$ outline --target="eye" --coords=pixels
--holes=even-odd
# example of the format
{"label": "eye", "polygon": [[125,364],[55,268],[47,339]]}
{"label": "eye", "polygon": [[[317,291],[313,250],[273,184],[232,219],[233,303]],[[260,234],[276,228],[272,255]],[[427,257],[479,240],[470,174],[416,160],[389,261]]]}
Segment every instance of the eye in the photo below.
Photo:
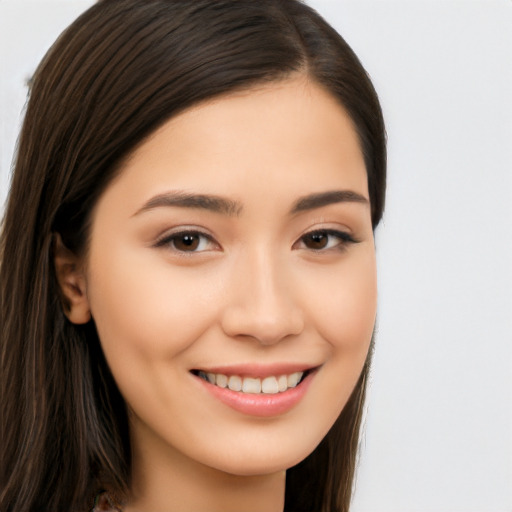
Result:
{"label": "eye", "polygon": [[348,233],[342,231],[329,229],[325,229],[323,230],[316,230],[308,233],[302,236],[297,243],[300,244],[299,248],[303,249],[307,249],[315,251],[323,251],[331,249],[344,249],[349,244],[358,242]]}
{"label": "eye", "polygon": [[155,247],[168,247],[175,251],[185,253],[185,252],[194,253],[212,250],[217,250],[219,247],[217,243],[208,235],[202,232],[195,230],[186,230],[165,235],[155,243]]}

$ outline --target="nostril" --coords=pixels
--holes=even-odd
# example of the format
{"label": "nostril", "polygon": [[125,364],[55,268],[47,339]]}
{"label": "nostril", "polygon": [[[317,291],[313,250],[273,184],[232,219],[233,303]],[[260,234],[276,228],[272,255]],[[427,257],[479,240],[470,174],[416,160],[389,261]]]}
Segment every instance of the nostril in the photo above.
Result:
{"label": "nostril", "polygon": [[245,309],[241,308],[232,308],[224,314],[222,321],[222,329],[228,336],[242,340],[248,340],[253,339],[264,345],[271,345],[277,343],[290,336],[295,336],[300,334],[305,326],[302,317],[298,311],[285,312],[283,311],[273,311],[271,315],[265,312],[251,311],[250,308]]}

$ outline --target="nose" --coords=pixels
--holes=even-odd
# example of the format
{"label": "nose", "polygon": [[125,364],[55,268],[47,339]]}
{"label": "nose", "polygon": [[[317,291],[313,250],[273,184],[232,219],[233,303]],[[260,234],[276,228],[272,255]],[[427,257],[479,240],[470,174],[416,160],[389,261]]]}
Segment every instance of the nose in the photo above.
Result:
{"label": "nose", "polygon": [[300,334],[304,328],[304,319],[299,298],[295,291],[297,283],[293,282],[292,274],[283,262],[279,263],[270,251],[258,250],[256,254],[241,256],[227,286],[226,302],[222,316],[222,329],[228,336],[250,338],[257,340],[263,345],[271,345],[277,343],[287,337]]}

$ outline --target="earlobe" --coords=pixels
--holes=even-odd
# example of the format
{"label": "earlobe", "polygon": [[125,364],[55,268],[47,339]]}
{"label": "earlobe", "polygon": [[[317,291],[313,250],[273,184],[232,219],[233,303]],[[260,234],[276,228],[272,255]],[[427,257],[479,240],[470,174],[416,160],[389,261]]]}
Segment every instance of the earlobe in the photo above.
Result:
{"label": "earlobe", "polygon": [[60,288],[63,310],[69,321],[75,324],[85,324],[91,319],[91,315],[88,298],[86,292],[86,280],[83,271],[83,267],[80,258],[65,246],[60,235],[61,234],[55,233],[53,242],[54,260],[55,270],[58,283]]}

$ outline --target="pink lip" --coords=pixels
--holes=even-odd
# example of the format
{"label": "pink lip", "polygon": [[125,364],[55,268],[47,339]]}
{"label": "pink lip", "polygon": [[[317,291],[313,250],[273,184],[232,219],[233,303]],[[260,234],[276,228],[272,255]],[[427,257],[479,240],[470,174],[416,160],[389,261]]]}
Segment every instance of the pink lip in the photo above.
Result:
{"label": "pink lip", "polygon": [[[306,393],[312,380],[316,374],[316,371],[312,371],[295,387],[283,392],[275,394],[255,394],[238,392],[212,384],[197,376],[195,377],[203,387],[216,398],[233,409],[244,414],[262,417],[270,417],[279,415],[285,413],[299,403]],[[235,374],[247,376],[249,373],[241,372]],[[289,372],[278,372],[278,376]],[[276,375],[276,373],[269,373],[266,375]],[[220,371],[216,372],[215,373],[223,373]]]}

